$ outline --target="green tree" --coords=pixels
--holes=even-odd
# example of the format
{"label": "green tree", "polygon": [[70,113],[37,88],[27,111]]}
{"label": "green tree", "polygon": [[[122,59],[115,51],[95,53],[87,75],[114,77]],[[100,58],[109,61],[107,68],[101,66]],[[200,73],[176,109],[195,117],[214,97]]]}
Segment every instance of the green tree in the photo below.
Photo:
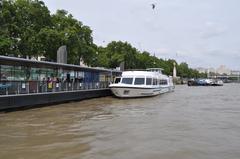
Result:
{"label": "green tree", "polygon": [[52,17],[52,21],[54,25],[53,30],[57,31],[61,38],[59,42],[61,44],[63,44],[67,46],[68,54],[68,62],[74,64],[79,64],[80,59],[83,59],[86,64],[91,64],[93,58],[96,52],[94,48],[93,40],[92,35],[92,31],[88,26],[84,26],[81,22],[73,18],[73,16],[66,11],[64,10],[58,10]]}
{"label": "green tree", "polygon": [[0,54],[5,55],[9,55],[11,54],[16,56],[19,55],[24,57],[27,56],[33,56],[44,55],[47,59],[52,61],[56,61],[56,53],[58,48],[62,45],[67,45],[69,60],[68,58],[69,63],[78,64],[81,58],[89,65],[92,61],[92,57],[95,55],[96,51],[94,47],[92,36],[92,30],[88,26],[84,26],[81,22],[73,18],[73,16],[66,11],[62,10],[58,10],[55,14],[51,16],[49,10],[42,1],[36,0],[4,0],[3,3],[2,9],[0,13]]}
{"label": "green tree", "polygon": [[109,59],[109,66],[112,68],[118,67],[119,66],[121,62],[125,62],[125,69],[132,69],[136,68],[136,61],[137,49],[131,46],[129,43],[125,42],[117,41],[119,42],[114,41],[110,43],[109,43],[106,48],[107,56]]}
{"label": "green tree", "polygon": [[39,45],[39,54],[37,55],[42,55],[46,57],[46,59],[52,61],[56,61],[56,53],[58,49],[60,46],[65,44],[64,40],[61,34],[57,30],[50,28],[42,28],[38,34],[38,38],[35,42]]}
{"label": "green tree", "polygon": [[1,24],[0,31],[0,54],[4,55],[7,54],[27,56],[33,56],[38,54],[39,46],[36,42],[38,33],[43,27],[51,25],[51,18],[50,13],[48,9],[42,1],[34,0],[35,1],[25,0],[21,0],[11,1],[3,0],[2,10],[0,14],[1,21],[0,26]]}
{"label": "green tree", "polygon": [[136,67],[139,69],[146,69],[150,67],[152,64],[153,66],[153,61],[155,61],[150,59],[153,57],[151,57],[149,52],[143,51],[145,52],[140,53],[139,52],[136,56],[137,63],[136,61]]}
{"label": "green tree", "polygon": [[14,5],[13,7],[13,2],[4,0],[5,1],[2,1],[0,13],[0,54],[3,55],[16,54],[16,50],[17,46],[16,47],[17,39],[17,28],[15,20],[16,18],[16,9]]}
{"label": "green tree", "polygon": [[178,76],[182,77],[180,78],[185,78],[189,77],[189,68],[187,63],[183,62],[184,63],[180,63],[177,67],[177,72]]}
{"label": "green tree", "polygon": [[95,55],[92,61],[91,66],[96,67],[101,67],[110,68],[109,63],[110,61],[108,57],[107,58],[106,48],[102,47],[98,47],[95,45],[96,54]]}
{"label": "green tree", "polygon": [[16,55],[27,56],[33,56],[38,54],[39,46],[36,42],[38,32],[43,28],[47,26],[51,25],[51,18],[50,13],[48,9],[42,1],[34,0],[35,1],[26,0],[22,0],[10,1],[4,0],[1,15],[1,25],[0,29],[1,35],[0,48],[1,54],[7,54],[5,53]]}

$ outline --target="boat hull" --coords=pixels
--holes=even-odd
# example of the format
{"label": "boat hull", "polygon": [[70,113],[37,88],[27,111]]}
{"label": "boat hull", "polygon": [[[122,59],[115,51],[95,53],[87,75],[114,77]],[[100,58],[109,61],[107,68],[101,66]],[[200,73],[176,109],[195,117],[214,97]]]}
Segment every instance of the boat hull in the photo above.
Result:
{"label": "boat hull", "polygon": [[154,96],[165,93],[173,91],[175,89],[172,87],[166,87],[144,88],[128,87],[110,87],[111,90],[114,95],[121,98],[128,98],[141,97],[145,97]]}

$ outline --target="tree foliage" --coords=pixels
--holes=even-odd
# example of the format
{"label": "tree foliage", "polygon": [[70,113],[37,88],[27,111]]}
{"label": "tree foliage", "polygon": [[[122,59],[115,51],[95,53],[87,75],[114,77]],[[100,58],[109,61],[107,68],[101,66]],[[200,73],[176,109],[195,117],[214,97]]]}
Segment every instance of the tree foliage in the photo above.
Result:
{"label": "tree foliage", "polygon": [[92,31],[88,26],[84,26],[81,22],[73,18],[73,16],[66,11],[62,10],[58,10],[55,14],[51,15],[50,12],[43,2],[38,0],[3,0],[2,9],[0,13],[0,54],[4,55],[23,56],[21,57],[29,56],[33,56],[44,55],[47,59],[52,61],[56,61],[56,53],[58,48],[62,45],[66,45],[68,50],[69,63],[78,64],[82,57],[86,63],[90,63],[95,51],[93,46]]}
{"label": "tree foliage", "polygon": [[39,46],[37,42],[38,37],[37,35],[40,30],[46,26],[51,25],[51,18],[50,13],[48,9],[43,2],[35,0],[36,1],[24,0],[8,1],[4,0],[2,5],[2,9],[0,14],[1,22],[0,32],[1,34],[0,53],[4,55],[9,54],[14,55],[18,55],[27,56],[25,55],[33,56],[38,54]]}

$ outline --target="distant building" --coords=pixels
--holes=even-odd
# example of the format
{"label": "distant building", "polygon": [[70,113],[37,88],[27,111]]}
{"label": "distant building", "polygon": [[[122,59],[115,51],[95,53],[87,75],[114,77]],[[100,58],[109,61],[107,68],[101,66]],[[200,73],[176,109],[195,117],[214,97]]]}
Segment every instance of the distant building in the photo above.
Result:
{"label": "distant building", "polygon": [[207,73],[207,71],[208,69],[200,67],[196,68],[196,70],[200,73]]}
{"label": "distant building", "polygon": [[222,65],[217,68],[218,69],[212,68],[207,68],[199,67],[195,69],[200,73],[206,73],[211,76],[214,76],[218,74],[219,75],[240,75],[240,70],[231,70],[224,65]]}
{"label": "distant building", "polygon": [[200,73],[214,73],[215,75],[216,71],[214,68],[207,68],[199,67],[195,69]]}
{"label": "distant building", "polygon": [[240,71],[238,70],[231,70],[231,75],[240,75]]}
{"label": "distant building", "polygon": [[214,68],[208,68],[207,71],[207,73],[216,73],[216,69]]}
{"label": "distant building", "polygon": [[225,65],[221,65],[220,67],[216,69],[216,73],[222,75],[224,74],[229,75],[231,74],[231,70],[226,67]]}

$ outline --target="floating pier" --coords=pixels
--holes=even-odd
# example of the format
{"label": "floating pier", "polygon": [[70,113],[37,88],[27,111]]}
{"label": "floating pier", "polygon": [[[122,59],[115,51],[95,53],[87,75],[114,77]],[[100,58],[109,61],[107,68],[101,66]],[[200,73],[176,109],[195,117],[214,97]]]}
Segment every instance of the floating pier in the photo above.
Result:
{"label": "floating pier", "polygon": [[19,58],[0,56],[0,111],[8,109],[16,108],[29,107],[29,106],[34,107],[40,105],[45,105],[70,101],[80,100],[99,97],[107,96],[111,95],[110,89],[108,87],[115,77],[120,75],[122,71],[99,68],[86,67],[75,65],[63,64],[51,62],[36,61]]}

